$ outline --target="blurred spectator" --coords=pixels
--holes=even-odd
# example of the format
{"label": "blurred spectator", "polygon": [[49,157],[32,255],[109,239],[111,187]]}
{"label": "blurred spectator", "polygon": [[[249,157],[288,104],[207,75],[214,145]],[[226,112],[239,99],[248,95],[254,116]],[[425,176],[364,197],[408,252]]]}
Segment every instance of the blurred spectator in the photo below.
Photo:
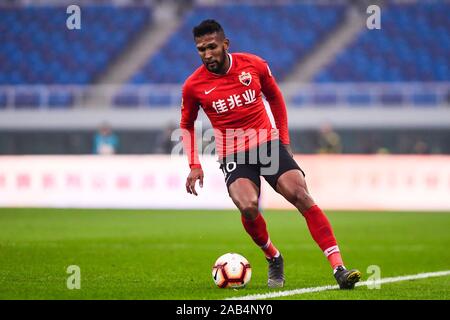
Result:
{"label": "blurred spectator", "polygon": [[390,150],[388,148],[384,147],[379,147],[376,152],[378,154],[390,154]]}
{"label": "blurred spectator", "polygon": [[342,153],[342,148],[340,136],[335,132],[330,124],[326,123],[321,126],[319,133],[319,149],[316,151],[319,153]]}
{"label": "blurred spectator", "polygon": [[111,128],[109,124],[105,122],[106,123],[102,123],[98,131],[94,137],[94,148],[93,153],[96,154],[107,155],[116,154],[119,143],[119,140],[117,134],[113,133]]}

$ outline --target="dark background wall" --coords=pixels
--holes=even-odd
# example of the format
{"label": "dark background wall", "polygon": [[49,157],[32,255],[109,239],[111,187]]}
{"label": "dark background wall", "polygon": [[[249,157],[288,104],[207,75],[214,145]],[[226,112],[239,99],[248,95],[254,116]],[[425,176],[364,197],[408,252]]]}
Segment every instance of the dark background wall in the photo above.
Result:
{"label": "dark background wall", "polygon": [[[342,153],[354,153],[361,154],[368,153],[387,152],[395,154],[430,153],[437,154],[450,154],[450,128],[448,129],[358,129],[335,130],[341,139]],[[55,130],[44,131],[20,130],[12,130],[8,131],[2,130],[0,134],[0,154],[6,155],[21,154],[93,154],[93,138],[96,131],[84,130],[59,131]],[[116,130],[115,132],[118,136],[120,141],[117,154],[139,154],[168,153],[171,149],[171,143],[167,131],[159,130]],[[317,153],[319,148],[319,132],[315,130],[292,130],[290,134],[293,150],[298,153]]]}

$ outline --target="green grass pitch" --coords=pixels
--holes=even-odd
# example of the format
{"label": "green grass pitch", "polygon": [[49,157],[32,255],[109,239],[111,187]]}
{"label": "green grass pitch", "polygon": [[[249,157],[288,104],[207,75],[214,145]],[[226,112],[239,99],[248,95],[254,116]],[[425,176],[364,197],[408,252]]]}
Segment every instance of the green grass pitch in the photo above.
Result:
{"label": "green grass pitch", "polygon": [[[208,210],[202,211],[183,210],[173,211],[156,210],[140,211],[128,210],[8,209],[0,209],[0,299],[218,299],[270,292],[266,285],[267,264],[261,251],[253,243],[242,227],[237,211]],[[382,278],[437,271],[450,270],[450,213],[438,212],[326,212],[333,226],[347,267],[361,269],[364,281],[368,277],[367,266],[374,265],[380,266]],[[285,256],[286,290],[335,284],[328,262],[310,236],[303,218],[296,211],[265,211],[265,216],[272,240]],[[335,290],[284,297],[283,299],[450,299],[450,276],[383,284],[378,290],[361,286],[352,291]],[[216,258],[227,252],[237,252],[245,256],[252,264],[252,279],[246,288],[238,290],[216,288],[211,277],[211,268]],[[80,266],[81,288],[72,290],[67,289],[67,268],[70,264]]]}

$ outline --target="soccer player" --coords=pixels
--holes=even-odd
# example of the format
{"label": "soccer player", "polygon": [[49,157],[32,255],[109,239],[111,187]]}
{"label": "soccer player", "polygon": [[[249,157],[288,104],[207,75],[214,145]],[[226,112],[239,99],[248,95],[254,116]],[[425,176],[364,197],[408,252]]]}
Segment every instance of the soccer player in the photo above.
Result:
{"label": "soccer player", "polygon": [[[346,270],[332,228],[326,216],[310,196],[305,180],[304,173],[293,158],[289,138],[286,107],[282,94],[266,62],[258,56],[246,53],[228,53],[229,42],[220,24],[214,20],[205,20],[193,29],[195,44],[203,64],[186,80],[183,87],[180,126],[183,130],[183,146],[188,156],[190,171],[186,183],[187,192],[197,196],[196,180],[202,188],[204,175],[199,159],[195,139],[194,124],[201,106],[214,128],[215,142],[221,168],[223,172],[230,197],[241,213],[241,220],[245,230],[264,253],[268,262],[268,286],[272,288],[283,287],[285,282],[283,257],[270,239],[264,218],[259,211],[260,176],[264,177],[269,184],[288,201],[296,207],[305,219],[311,235],[331,264],[335,277],[341,289],[352,289],[362,274],[357,270]],[[262,99],[262,93],[268,102],[277,127],[273,129]]]}

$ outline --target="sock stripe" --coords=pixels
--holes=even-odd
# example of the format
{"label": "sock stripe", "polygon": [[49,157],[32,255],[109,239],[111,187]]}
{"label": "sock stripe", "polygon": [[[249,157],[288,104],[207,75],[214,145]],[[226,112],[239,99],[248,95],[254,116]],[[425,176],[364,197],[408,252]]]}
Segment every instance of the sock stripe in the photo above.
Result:
{"label": "sock stripe", "polygon": [[271,242],[270,238],[269,238],[266,244],[260,247],[263,249],[263,250],[268,248],[271,244]]}
{"label": "sock stripe", "polygon": [[336,244],[335,246],[330,247],[324,250],[324,253],[326,257],[327,257],[334,253],[339,252],[340,252],[339,248]]}

